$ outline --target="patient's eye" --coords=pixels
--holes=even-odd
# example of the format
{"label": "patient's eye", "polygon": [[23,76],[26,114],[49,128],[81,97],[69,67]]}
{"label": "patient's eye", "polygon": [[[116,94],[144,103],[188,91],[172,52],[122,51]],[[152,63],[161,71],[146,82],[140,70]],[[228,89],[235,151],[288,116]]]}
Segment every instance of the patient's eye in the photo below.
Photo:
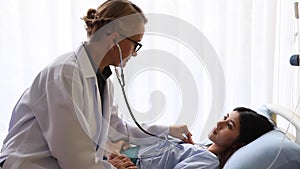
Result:
{"label": "patient's eye", "polygon": [[227,125],[229,129],[232,129],[232,126],[229,122]]}

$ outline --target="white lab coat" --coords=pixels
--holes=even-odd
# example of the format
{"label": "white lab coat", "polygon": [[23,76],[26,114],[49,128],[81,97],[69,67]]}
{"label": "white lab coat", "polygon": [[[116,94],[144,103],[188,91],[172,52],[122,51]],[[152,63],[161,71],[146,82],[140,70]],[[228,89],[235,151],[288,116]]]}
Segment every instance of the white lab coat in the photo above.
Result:
{"label": "white lab coat", "polygon": [[[98,89],[96,76],[85,50],[81,45],[77,51],[63,55],[39,73],[30,88],[26,90],[16,105],[13,112],[7,137],[4,141],[3,146],[1,151],[0,162],[6,159],[3,169],[88,169],[115,168],[103,159],[105,148],[104,144],[109,138],[113,139],[130,138],[129,141],[136,144],[145,143],[154,143],[156,139],[140,139],[148,136],[134,126],[128,125],[119,118],[117,107],[113,105],[113,86],[109,79],[105,87],[103,104],[103,108],[101,104],[101,99]],[[164,135],[168,134],[168,127],[158,126],[154,126],[146,129],[157,134]],[[96,152],[97,144],[99,147]]]}

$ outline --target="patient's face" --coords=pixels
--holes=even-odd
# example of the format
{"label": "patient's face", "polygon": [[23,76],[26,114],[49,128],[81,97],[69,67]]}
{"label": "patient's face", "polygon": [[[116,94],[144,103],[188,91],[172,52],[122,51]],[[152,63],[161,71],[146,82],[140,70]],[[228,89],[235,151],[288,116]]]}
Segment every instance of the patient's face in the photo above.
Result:
{"label": "patient's face", "polygon": [[221,148],[225,148],[223,149],[230,147],[237,139],[239,135],[240,131],[240,125],[239,116],[239,112],[235,111],[234,111],[224,116],[224,119],[220,120],[217,124],[217,126],[213,129],[209,135],[209,139],[212,141]]}

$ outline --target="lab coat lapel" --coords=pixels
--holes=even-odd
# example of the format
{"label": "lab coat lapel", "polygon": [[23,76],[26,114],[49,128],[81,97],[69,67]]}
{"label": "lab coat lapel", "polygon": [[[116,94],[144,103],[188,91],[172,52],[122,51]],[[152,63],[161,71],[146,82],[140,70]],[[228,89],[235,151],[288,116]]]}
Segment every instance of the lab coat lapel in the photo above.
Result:
{"label": "lab coat lapel", "polygon": [[83,77],[86,81],[88,84],[88,86],[93,85],[93,96],[95,96],[93,100],[93,105],[97,120],[97,130],[96,135],[93,136],[93,140],[97,142],[94,142],[99,145],[103,145],[101,144],[107,141],[108,135],[108,130],[110,125],[111,109],[113,100],[112,98],[111,91],[113,86],[110,80],[108,79],[107,79],[104,91],[104,99],[102,103],[97,82],[97,78],[86,52],[83,47],[84,46],[81,46],[78,51],[78,55],[76,56],[82,56],[78,58],[81,65],[88,69],[83,69]]}
{"label": "lab coat lapel", "polygon": [[[107,128],[103,122],[104,119],[102,115],[102,111],[101,98],[99,93],[99,89],[97,83],[97,78],[90,61],[85,50],[84,50],[83,46],[80,46],[76,53],[76,54],[78,61],[79,66],[82,67],[82,72],[84,87],[84,91],[86,94],[87,98],[84,100],[86,107],[85,113],[87,113],[86,116],[91,116],[86,118],[95,118],[87,121],[92,121],[94,122],[87,124],[89,125],[91,129],[88,129],[90,133],[90,137],[92,137],[93,141],[98,145],[102,142],[103,138],[107,138],[107,133],[105,128]],[[93,114],[95,115],[90,115]]]}
{"label": "lab coat lapel", "polygon": [[82,69],[81,68],[82,72],[83,78],[96,78],[96,75],[92,65],[85,50],[84,51],[84,47],[82,45],[77,49],[76,54],[77,60],[79,65]]}

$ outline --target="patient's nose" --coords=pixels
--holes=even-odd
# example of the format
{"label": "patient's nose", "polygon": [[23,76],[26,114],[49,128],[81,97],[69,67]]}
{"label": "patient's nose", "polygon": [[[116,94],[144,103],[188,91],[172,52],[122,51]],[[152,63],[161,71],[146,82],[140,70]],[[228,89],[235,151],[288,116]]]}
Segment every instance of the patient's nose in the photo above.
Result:
{"label": "patient's nose", "polygon": [[222,129],[223,127],[226,123],[226,121],[222,120],[217,123],[217,127],[218,129]]}

